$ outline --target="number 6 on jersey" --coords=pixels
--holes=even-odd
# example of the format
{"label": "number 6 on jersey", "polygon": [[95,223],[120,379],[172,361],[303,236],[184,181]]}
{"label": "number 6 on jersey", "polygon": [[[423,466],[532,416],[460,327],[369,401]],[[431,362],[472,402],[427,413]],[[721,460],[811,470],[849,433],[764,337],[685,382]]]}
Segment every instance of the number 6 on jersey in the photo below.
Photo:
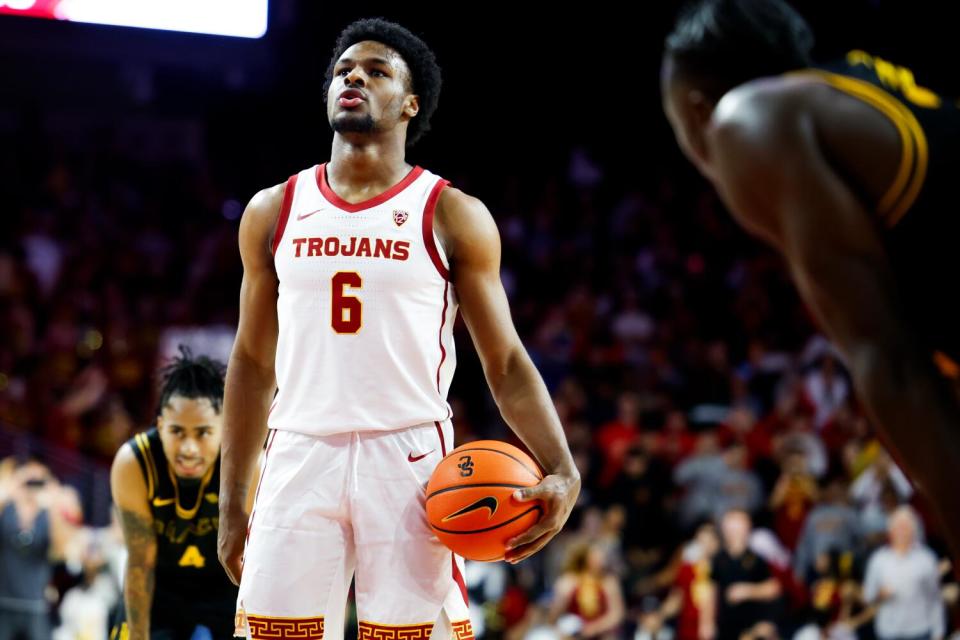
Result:
{"label": "number 6 on jersey", "polygon": [[362,288],[362,278],[357,272],[338,272],[333,275],[331,286],[331,326],[337,334],[356,334],[362,326],[362,304],[359,298],[344,294],[346,288]]}

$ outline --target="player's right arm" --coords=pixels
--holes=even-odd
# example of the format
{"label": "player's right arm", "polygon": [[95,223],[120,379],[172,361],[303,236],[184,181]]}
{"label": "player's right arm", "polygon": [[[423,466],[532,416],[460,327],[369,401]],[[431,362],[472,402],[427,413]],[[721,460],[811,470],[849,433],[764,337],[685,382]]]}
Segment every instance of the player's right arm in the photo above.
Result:
{"label": "player's right arm", "polygon": [[956,469],[960,467],[960,401],[935,369],[930,352],[912,324],[900,298],[898,287],[876,220],[825,153],[815,119],[822,113],[810,93],[785,93],[765,83],[751,93],[726,97],[718,104],[712,145],[717,173],[714,178],[726,203],[741,223],[776,246],[784,256],[799,291],[833,341],[839,345],[864,404],[917,483],[929,493],[956,554],[960,552],[960,503],[951,499],[956,487]]}
{"label": "player's right arm", "polygon": [[125,443],[116,455],[111,470],[111,490],[114,503],[122,526],[125,544],[128,554],[123,589],[123,594],[130,640],[148,640],[150,636],[150,614],[153,600],[157,551],[157,543],[145,480],[132,448]]}
{"label": "player's right arm", "polygon": [[239,247],[243,265],[238,330],[226,373],[224,405],[224,425],[221,456],[220,515],[218,537],[219,558],[231,580],[239,585],[248,516],[245,508],[255,465],[264,442],[269,408],[276,389],[275,360],[278,332],[277,306],[278,282],[274,267],[271,247],[285,186],[279,185],[260,192],[250,201],[242,217],[239,232]]}

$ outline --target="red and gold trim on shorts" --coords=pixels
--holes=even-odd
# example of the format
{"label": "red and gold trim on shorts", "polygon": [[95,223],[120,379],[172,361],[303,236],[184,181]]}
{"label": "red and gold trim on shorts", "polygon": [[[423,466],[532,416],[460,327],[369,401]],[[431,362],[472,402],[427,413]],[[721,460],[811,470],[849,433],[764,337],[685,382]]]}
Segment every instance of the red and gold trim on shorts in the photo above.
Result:
{"label": "red and gold trim on shorts", "polygon": [[249,640],[322,640],[324,636],[324,617],[274,617],[249,614],[241,610],[236,613],[235,628],[235,635],[245,637],[249,628]]}
{"label": "red and gold trim on shorts", "polygon": [[[374,623],[367,621],[359,621],[359,640],[429,640],[434,627],[434,622],[416,624],[400,625],[387,625]],[[452,622],[453,640],[473,640],[474,636],[470,619]]]}
{"label": "red and gold trim on shorts", "polygon": [[453,633],[453,640],[474,640],[474,634],[471,622],[468,618],[464,620],[451,622]]}

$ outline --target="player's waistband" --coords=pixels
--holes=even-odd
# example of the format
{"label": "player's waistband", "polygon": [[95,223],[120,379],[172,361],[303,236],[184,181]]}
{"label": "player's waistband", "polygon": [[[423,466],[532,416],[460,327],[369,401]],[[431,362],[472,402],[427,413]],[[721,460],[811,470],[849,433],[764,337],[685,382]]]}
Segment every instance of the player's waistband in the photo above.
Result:
{"label": "player's waistband", "polygon": [[368,434],[383,434],[427,428],[436,428],[450,422],[451,417],[400,425],[372,426],[337,428],[323,428],[282,425],[270,425],[269,429],[273,431],[294,433],[306,436],[317,437],[331,436],[356,433],[361,435]]}

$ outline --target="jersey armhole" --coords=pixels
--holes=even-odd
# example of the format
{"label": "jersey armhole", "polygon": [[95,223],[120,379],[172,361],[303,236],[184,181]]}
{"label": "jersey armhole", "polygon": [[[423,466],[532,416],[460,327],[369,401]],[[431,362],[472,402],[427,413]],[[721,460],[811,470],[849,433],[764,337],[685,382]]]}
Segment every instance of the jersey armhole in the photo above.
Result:
{"label": "jersey armhole", "polygon": [[444,188],[450,185],[449,181],[440,178],[434,186],[427,200],[422,218],[422,231],[424,244],[432,262],[440,275],[445,280],[450,280],[449,264],[438,243],[434,230],[434,216],[437,204]]}
{"label": "jersey armhole", "polygon": [[815,78],[873,108],[886,118],[896,129],[901,142],[901,157],[897,174],[874,209],[887,228],[895,226],[913,205],[926,178],[929,151],[926,136],[915,115],[896,97],[867,81],[819,69],[806,69],[789,74]]}
{"label": "jersey armhole", "polygon": [[284,193],[279,214],[274,233],[273,241],[271,245],[271,252],[274,257],[282,239],[289,216],[292,205],[296,185],[299,174],[294,174],[288,180],[285,186]]}

